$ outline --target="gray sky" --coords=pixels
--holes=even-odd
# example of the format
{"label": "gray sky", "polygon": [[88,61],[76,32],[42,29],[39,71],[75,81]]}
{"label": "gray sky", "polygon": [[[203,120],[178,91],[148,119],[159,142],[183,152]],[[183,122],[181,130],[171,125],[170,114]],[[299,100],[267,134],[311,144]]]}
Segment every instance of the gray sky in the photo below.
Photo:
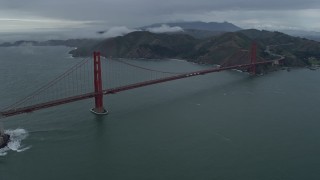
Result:
{"label": "gray sky", "polygon": [[198,20],[207,22],[214,21],[218,22],[227,21],[231,22],[243,28],[253,28],[278,30],[281,29],[292,29],[320,31],[320,0],[215,0],[0,0],[0,32],[45,31],[49,31],[69,28],[88,29],[86,28],[99,29],[107,29],[116,26],[124,26],[132,28],[159,22],[186,21],[196,21]]}

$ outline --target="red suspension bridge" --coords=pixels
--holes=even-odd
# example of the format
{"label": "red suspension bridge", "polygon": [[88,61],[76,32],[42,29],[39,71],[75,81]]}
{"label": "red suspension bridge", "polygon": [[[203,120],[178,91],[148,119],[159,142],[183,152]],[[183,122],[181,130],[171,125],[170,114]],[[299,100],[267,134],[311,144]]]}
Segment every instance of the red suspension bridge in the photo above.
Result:
{"label": "red suspension bridge", "polygon": [[[93,61],[90,59],[85,59],[74,66],[56,78],[29,95],[22,99],[5,108],[0,111],[0,118],[12,116],[24,113],[27,113],[42,109],[60,105],[86,99],[90,98],[94,98],[95,102],[95,107],[90,110],[96,114],[108,114],[107,110],[104,109],[103,102],[103,95],[112,94],[137,88],[165,82],[217,72],[234,69],[239,69],[246,70],[252,74],[256,74],[256,67],[265,64],[279,64],[285,57],[280,56],[273,60],[261,60],[257,61],[256,44],[254,43],[251,48],[251,53],[247,55],[248,63],[237,65],[229,65],[212,68],[205,70],[183,73],[177,73],[161,71],[143,67],[131,64],[124,60],[100,59],[100,52],[94,52],[93,57]],[[117,79],[126,79],[119,82]]]}

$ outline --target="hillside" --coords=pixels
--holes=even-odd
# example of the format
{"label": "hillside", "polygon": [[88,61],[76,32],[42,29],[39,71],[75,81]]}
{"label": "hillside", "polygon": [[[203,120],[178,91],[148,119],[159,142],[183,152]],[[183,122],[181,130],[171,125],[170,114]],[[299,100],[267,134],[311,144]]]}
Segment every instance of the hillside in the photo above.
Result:
{"label": "hillside", "polygon": [[[240,33],[233,33],[229,32],[231,33],[226,33],[220,36],[211,38],[204,40],[197,44],[194,48],[193,54],[189,57],[189,60],[195,62],[207,64],[224,64],[226,59],[227,58],[237,52],[243,49],[250,49],[251,43],[251,39],[244,35]],[[242,61],[239,59],[239,64],[244,63],[248,63]]]}
{"label": "hillside", "polygon": [[107,39],[93,46],[82,46],[77,49],[70,52],[74,56],[86,56],[91,55],[92,50],[100,50],[102,55],[109,57],[136,58],[146,58],[151,59],[165,58],[188,57],[189,52],[193,51],[194,46],[197,44],[198,40],[188,35],[180,34],[156,34],[144,31],[137,31],[124,36]]}
{"label": "hillside", "polygon": [[284,55],[286,58],[286,64],[292,66],[298,66],[309,65],[312,63],[319,63],[320,59],[320,43],[316,41],[304,38],[294,37],[280,32],[260,31],[252,29],[250,30],[246,30],[238,32],[244,34],[253,40],[257,41],[260,45],[265,47],[270,45],[270,48],[274,53]]}
{"label": "hillside", "polygon": [[[110,57],[133,58],[145,58],[149,59],[170,58],[177,58],[184,59],[198,63],[213,64],[229,64],[225,61],[235,62],[230,57],[234,57],[239,64],[244,63],[249,63],[249,58],[243,61],[244,54],[240,55],[239,52],[246,53],[248,57],[251,44],[254,40],[258,45],[258,56],[265,59],[274,59],[269,54],[265,52],[267,45],[273,53],[286,56],[286,65],[291,66],[304,66],[313,63],[319,63],[320,59],[320,43],[315,41],[290,36],[283,33],[266,31],[252,30],[241,30],[243,31],[225,33],[221,35],[201,40],[193,38],[192,36],[181,34],[156,34],[142,31],[134,32],[122,37],[118,37],[105,40],[93,46],[84,46],[72,51],[73,56],[89,56],[93,50],[100,50],[104,56]],[[239,56],[234,56],[234,54],[239,54]]]}
{"label": "hillside", "polygon": [[141,31],[133,32],[123,36],[101,40],[93,39],[78,39],[62,41],[60,40],[54,40],[42,42],[34,42],[20,41],[13,43],[5,43],[0,45],[4,47],[28,44],[35,45],[65,45],[77,48],[69,52],[75,57],[86,56],[91,56],[93,51],[101,51],[101,54],[106,57],[123,58],[140,58],[153,59],[174,58],[183,59],[197,63],[226,65],[231,64],[238,64],[249,63],[249,59],[251,43],[255,41],[258,46],[257,53],[259,57],[258,60],[266,59],[268,60],[276,58],[270,54],[279,54],[285,56],[285,65],[290,66],[304,66],[314,64],[320,64],[320,43],[316,41],[290,36],[286,34],[278,32],[262,31],[252,29],[248,30],[243,30],[236,32],[230,32],[203,39],[197,39],[187,34],[158,34],[152,33],[145,31]]}
{"label": "hillside", "polygon": [[267,45],[273,53],[286,56],[285,64],[288,66],[303,66],[320,63],[320,43],[315,41],[305,39],[291,36],[278,32],[262,31],[251,29],[235,32],[231,32],[201,40],[193,38],[192,36],[181,34],[156,34],[142,31],[138,32],[134,32],[122,37],[118,37],[105,40],[93,46],[84,46],[72,51],[73,56],[88,56],[94,49],[102,51],[102,55],[109,57],[136,58],[158,59],[161,58],[179,58],[198,63],[211,64],[229,64],[236,61],[239,64],[249,62],[249,58],[240,58],[243,57],[248,57],[251,44],[254,40],[258,45],[258,56],[265,59],[274,59],[269,54],[265,52]]}

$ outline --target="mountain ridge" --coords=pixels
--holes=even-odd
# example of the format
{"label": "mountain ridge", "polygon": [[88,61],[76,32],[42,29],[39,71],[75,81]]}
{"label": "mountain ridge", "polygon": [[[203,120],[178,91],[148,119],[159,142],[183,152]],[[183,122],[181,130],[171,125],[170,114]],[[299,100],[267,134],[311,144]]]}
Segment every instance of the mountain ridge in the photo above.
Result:
{"label": "mountain ridge", "polygon": [[169,26],[172,27],[180,27],[185,30],[187,29],[200,30],[208,31],[225,32],[233,32],[238,31],[243,29],[231,23],[227,22],[208,22],[194,21],[192,22],[179,22],[163,23],[159,23],[153,24],[148,26],[140,27],[140,29],[145,30],[149,29],[147,28],[152,28],[159,27],[164,24]]}
{"label": "mountain ridge", "polygon": [[[275,54],[279,54],[285,56],[285,65],[290,66],[304,66],[314,64],[320,64],[320,43],[315,41],[303,38],[295,37],[279,32],[274,32],[262,30],[249,29],[235,32],[229,32],[203,39],[198,39],[192,36],[185,34],[152,33],[147,31],[136,31],[123,36],[105,39],[77,39],[62,41],[64,40],[53,40],[42,42],[30,42],[18,41],[14,43],[5,43],[0,45],[3,47],[21,45],[28,43],[32,45],[64,45],[77,48],[69,52],[75,57],[91,56],[93,51],[100,51],[103,56],[117,58],[136,58],[155,59],[174,58],[188,60],[196,63],[228,65],[227,61],[239,64],[248,63],[250,58],[239,58],[242,57],[248,57],[250,47],[252,42],[256,42],[258,55],[266,60],[275,59],[268,52],[272,51]],[[230,59],[231,56],[236,59]],[[237,53],[237,56],[232,55]]]}

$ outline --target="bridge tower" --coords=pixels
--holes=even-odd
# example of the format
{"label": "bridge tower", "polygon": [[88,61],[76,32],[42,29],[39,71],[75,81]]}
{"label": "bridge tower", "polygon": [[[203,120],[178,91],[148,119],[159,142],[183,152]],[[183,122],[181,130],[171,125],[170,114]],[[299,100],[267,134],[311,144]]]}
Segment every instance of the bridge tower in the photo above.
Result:
{"label": "bridge tower", "polygon": [[251,64],[252,64],[250,68],[250,72],[253,76],[254,75],[256,74],[256,70],[257,56],[256,49],[257,51],[257,46],[256,42],[253,42],[251,48],[251,58],[250,56],[251,60]]}
{"label": "bridge tower", "polygon": [[100,52],[95,52],[93,53],[94,65],[94,83],[95,101],[95,107],[90,110],[93,113],[99,115],[103,115],[108,114],[108,111],[104,109],[103,104],[103,95],[102,82],[101,69]]}

